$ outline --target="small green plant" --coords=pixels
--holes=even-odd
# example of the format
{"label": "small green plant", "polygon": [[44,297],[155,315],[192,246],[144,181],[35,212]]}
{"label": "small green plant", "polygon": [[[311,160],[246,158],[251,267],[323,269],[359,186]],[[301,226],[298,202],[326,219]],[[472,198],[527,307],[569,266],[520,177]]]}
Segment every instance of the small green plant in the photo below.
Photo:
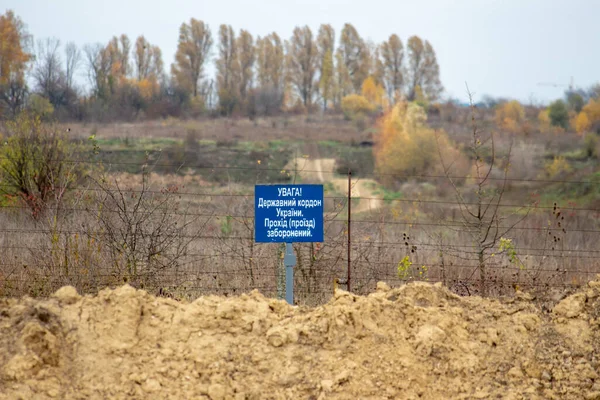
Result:
{"label": "small green plant", "polygon": [[405,256],[398,264],[397,269],[397,273],[399,278],[403,280],[412,280],[416,279],[421,280],[428,280],[428,272],[429,268],[424,265],[418,268],[414,272],[412,266],[413,264],[410,260],[409,256]]}
{"label": "small green plant", "polygon": [[39,117],[43,120],[47,120],[51,117],[54,112],[54,108],[50,101],[46,98],[37,94],[30,95],[28,107],[32,114]]}
{"label": "small green plant", "polygon": [[517,254],[514,244],[511,239],[506,239],[508,238],[501,237],[499,241],[498,248],[498,252],[506,254],[508,258],[510,263],[515,265],[521,269],[521,270],[526,269],[524,265],[520,260]]}
{"label": "small green plant", "polygon": [[564,173],[568,173],[572,171],[572,169],[568,161],[562,156],[555,156],[552,162],[546,163],[545,168],[546,173],[550,178],[554,178]]}
{"label": "small green plant", "polygon": [[412,267],[412,263],[410,260],[409,256],[405,256],[398,264],[397,269],[398,277],[401,279],[407,279],[411,276],[410,271],[411,265]]}
{"label": "small green plant", "polygon": [[428,267],[424,265],[418,269],[419,271],[419,279],[427,281],[428,279],[428,275],[427,277],[428,271]]}
{"label": "small green plant", "polygon": [[584,143],[585,153],[588,158],[598,158],[598,151],[599,143],[598,136],[594,133],[587,133],[584,138]]}
{"label": "small green plant", "polygon": [[221,232],[223,236],[227,236],[231,234],[232,230],[232,217],[228,215],[225,219],[221,221],[221,227],[220,225]]}

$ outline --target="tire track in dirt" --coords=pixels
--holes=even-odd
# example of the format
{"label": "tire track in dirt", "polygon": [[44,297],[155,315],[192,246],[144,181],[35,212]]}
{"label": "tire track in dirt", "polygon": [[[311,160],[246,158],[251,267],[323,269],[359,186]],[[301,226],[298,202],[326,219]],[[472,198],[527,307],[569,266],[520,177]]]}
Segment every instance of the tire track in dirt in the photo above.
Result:
{"label": "tire track in dirt", "polygon": [[[336,160],[332,158],[322,158],[316,143],[309,143],[304,145],[303,150],[303,157],[298,157],[290,161],[286,167],[288,169],[295,170],[305,183],[331,183],[335,191],[344,194],[346,197],[348,193],[348,179],[336,177]],[[351,180],[351,194],[352,198],[360,198],[358,204],[353,204],[353,213],[359,213],[376,210],[383,206],[383,200],[376,192],[376,188],[380,185],[373,179],[356,178]]]}

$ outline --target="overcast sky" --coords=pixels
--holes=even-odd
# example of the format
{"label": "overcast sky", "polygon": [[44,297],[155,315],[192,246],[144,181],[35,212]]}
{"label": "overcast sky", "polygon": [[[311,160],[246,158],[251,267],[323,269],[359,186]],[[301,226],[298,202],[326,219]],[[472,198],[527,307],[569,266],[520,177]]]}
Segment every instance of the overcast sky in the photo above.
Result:
{"label": "overcast sky", "polygon": [[540,86],[540,82],[568,84],[573,76],[575,86],[586,88],[600,80],[600,34],[598,30],[598,17],[600,13],[600,0],[296,0],[59,0],[0,0],[0,12],[11,9],[22,18],[35,38],[58,37],[62,42],[73,41],[80,45],[95,42],[106,43],[114,35],[125,33],[133,40],[142,33],[149,41],[162,48],[166,68],[173,62],[180,23],[193,17],[209,23],[215,39],[220,23],[230,24],[237,31],[242,28],[261,36],[275,31],[282,37],[289,38],[295,26],[308,25],[316,32],[321,22],[334,25],[337,40],[344,23],[352,23],[363,37],[379,43],[393,33],[397,33],[405,44],[409,36],[416,34],[431,42],[437,54],[446,95],[465,100],[465,81],[478,99],[484,94],[514,98],[524,101],[546,102],[561,96],[564,88]]}

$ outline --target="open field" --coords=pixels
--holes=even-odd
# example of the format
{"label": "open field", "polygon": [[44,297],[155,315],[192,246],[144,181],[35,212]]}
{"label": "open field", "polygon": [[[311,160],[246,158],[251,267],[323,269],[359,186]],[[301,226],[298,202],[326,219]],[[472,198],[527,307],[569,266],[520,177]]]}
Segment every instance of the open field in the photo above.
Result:
{"label": "open field", "polygon": [[244,118],[222,118],[195,120],[182,120],[173,118],[135,123],[122,123],[104,124],[88,123],[84,124],[74,123],[67,124],[74,132],[84,138],[92,134],[108,139],[115,138],[123,139],[150,138],[165,138],[184,139],[191,131],[201,140],[231,141],[294,140],[322,140],[326,138],[332,140],[349,141],[360,141],[369,136],[347,121],[340,115],[323,115],[295,116],[288,116],[250,119]]}
{"label": "open field", "polygon": [[[382,23],[371,24],[367,9],[355,3],[357,17],[366,18],[365,27],[348,22],[339,27],[321,21],[317,31],[312,23],[259,36],[248,26],[238,32],[228,14],[207,22],[189,15],[177,29],[148,25],[133,38],[114,30],[114,24],[103,24],[89,43],[75,43],[73,37],[40,37],[44,24],[31,15],[32,9],[19,3],[0,14],[0,251],[0,296],[47,296],[67,284],[86,294],[126,283],[158,295],[190,300],[209,293],[232,295],[258,289],[268,296],[281,297],[283,288],[282,246],[255,243],[254,184],[322,183],[325,191],[325,243],[294,244],[298,261],[295,280],[298,304],[323,304],[336,283],[354,293],[369,293],[380,279],[398,287],[412,281],[440,282],[458,295],[502,296],[526,289],[547,300],[578,288],[600,271],[600,86],[588,51],[570,55],[549,51],[532,54],[545,62],[526,59],[531,53],[508,58],[490,42],[476,41],[465,47],[462,38],[472,35],[455,29],[433,36],[440,45],[416,32],[405,38],[386,30],[396,22],[384,19],[411,13],[377,11]],[[488,67],[499,67],[506,58],[526,61],[493,73],[465,60],[476,54],[500,57]],[[539,48],[542,36],[532,35],[528,16],[517,39],[528,46],[507,45],[506,50]],[[548,28],[542,43],[572,43],[561,31]],[[552,8],[556,19],[536,18],[552,25],[569,13]],[[588,72],[570,71],[571,83],[562,82],[573,61]],[[71,14],[49,9],[53,21]],[[453,18],[468,18],[474,11],[468,7]],[[143,36],[161,31],[160,43]],[[161,7],[145,7],[165,19]],[[260,13],[272,20],[275,10]],[[429,23],[427,31],[444,25]],[[96,13],[78,16],[82,22]],[[562,66],[559,57],[572,57]]]}
{"label": "open field", "polygon": [[[25,209],[14,205],[3,208],[3,232],[0,242],[7,260],[0,270],[0,294],[45,296],[67,283],[86,293],[127,282],[155,293],[190,300],[207,293],[236,294],[256,288],[270,296],[281,296],[281,246],[253,243],[253,185],[257,183],[322,183],[325,189],[326,209],[325,244],[295,244],[298,256],[296,272],[296,299],[298,303],[317,304],[328,300],[335,278],[344,283],[348,268],[347,245],[347,171],[352,170],[352,226],[351,247],[352,291],[367,294],[380,279],[397,286],[411,280],[441,281],[457,294],[479,294],[481,284],[475,243],[451,184],[445,176],[421,176],[394,179],[392,184],[384,183],[385,171],[376,171],[373,147],[359,143],[370,136],[351,123],[328,116],[319,122],[293,121],[303,129],[268,128],[280,120],[261,120],[256,127],[251,121],[170,121],[134,125],[72,126],[72,136],[83,138],[94,133],[99,153],[83,161],[104,170],[115,184],[100,190],[92,184],[75,190],[79,197],[73,205],[41,220],[32,221]],[[500,211],[510,248],[495,246],[486,253],[488,295],[512,294],[517,287],[535,292],[546,299],[581,285],[600,270],[597,260],[600,215],[596,208],[600,191],[595,159],[586,158],[581,137],[564,132],[563,136],[497,134],[498,152],[506,151],[509,139],[514,139],[508,183],[496,172],[489,188],[506,187]],[[135,252],[134,261],[125,261],[123,250],[110,250],[116,241],[134,240],[123,233],[106,240],[108,228],[121,233],[118,220],[98,215],[98,194],[124,193],[123,207],[135,200],[143,181],[149,204],[136,212],[136,236],[149,237],[146,227],[159,237],[166,234],[155,227],[158,221],[172,221],[169,243],[154,267],[138,259],[144,251]],[[569,169],[550,179],[546,173],[547,163],[559,154],[569,162]],[[446,128],[457,143],[466,143],[465,128],[446,123]],[[118,203],[101,203],[107,215],[127,219],[129,214],[119,211]],[[467,180],[461,186],[466,203],[475,199],[473,181]],[[260,136],[260,129],[272,130],[270,136]],[[131,262],[140,263],[140,270],[128,268]],[[236,135],[230,125],[247,135]],[[166,208],[149,205],[166,203]]]}

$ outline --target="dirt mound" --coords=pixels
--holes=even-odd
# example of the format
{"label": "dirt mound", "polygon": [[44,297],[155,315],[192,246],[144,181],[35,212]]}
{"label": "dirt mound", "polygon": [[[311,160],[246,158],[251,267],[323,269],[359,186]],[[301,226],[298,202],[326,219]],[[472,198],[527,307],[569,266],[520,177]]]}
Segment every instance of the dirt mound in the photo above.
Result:
{"label": "dirt mound", "polygon": [[415,283],[391,290],[381,282],[376,292],[363,298],[339,290],[328,304],[315,308],[296,308],[254,292],[233,298],[207,296],[188,304],[153,296],[128,286],[100,292],[97,296],[80,297],[71,286],[60,289],[50,300],[10,299],[0,300],[0,399],[208,398],[213,399],[351,399],[416,398],[437,399],[600,399],[600,360],[597,353],[600,347],[600,281],[593,281],[585,289],[561,301],[550,314],[541,314],[526,293],[505,301],[458,297],[438,285]]}

